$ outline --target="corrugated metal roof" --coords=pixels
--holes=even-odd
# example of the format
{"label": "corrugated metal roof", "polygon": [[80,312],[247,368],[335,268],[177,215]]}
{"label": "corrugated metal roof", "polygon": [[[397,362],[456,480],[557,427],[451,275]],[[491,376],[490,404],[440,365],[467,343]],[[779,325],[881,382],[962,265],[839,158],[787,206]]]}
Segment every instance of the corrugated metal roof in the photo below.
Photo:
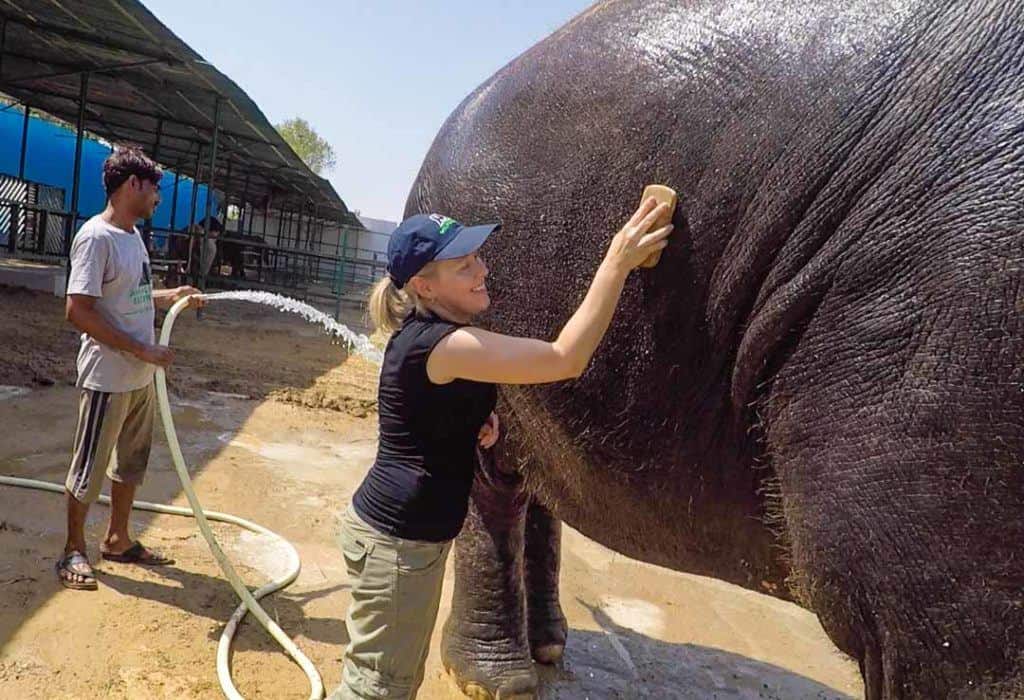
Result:
{"label": "corrugated metal roof", "polygon": [[217,100],[221,98],[221,120],[215,186],[236,201],[243,197],[260,206],[268,200],[274,209],[318,206],[319,216],[362,227],[327,180],[316,176],[290,148],[247,94],[175,35],[139,2],[124,0],[4,0],[0,5],[0,91],[73,124],[77,122],[81,72],[89,72],[85,128],[111,142],[133,142],[153,153],[159,141],[158,160],[164,165],[191,174],[199,156],[206,182]]}

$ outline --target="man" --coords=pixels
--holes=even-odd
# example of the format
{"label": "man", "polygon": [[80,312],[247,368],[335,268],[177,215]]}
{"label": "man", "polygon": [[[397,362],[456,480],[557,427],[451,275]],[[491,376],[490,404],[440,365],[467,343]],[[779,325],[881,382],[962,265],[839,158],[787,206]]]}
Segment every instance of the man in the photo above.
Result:
{"label": "man", "polygon": [[194,236],[191,240],[193,244],[192,263],[195,269],[201,269],[201,273],[204,277],[208,277],[218,252],[217,238],[223,230],[221,222],[215,217],[210,217],[208,231],[208,238],[205,245],[205,256],[201,256],[200,252],[203,248],[203,236],[205,219],[189,228]]}
{"label": "man", "polygon": [[[135,148],[118,148],[103,163],[103,180],[108,199],[106,210],[86,222],[77,233],[71,249],[71,272],[67,287],[66,318],[82,332],[78,361],[79,415],[71,464],[65,485],[67,493],[67,538],[64,552],[56,564],[57,577],[66,588],[96,590],[96,578],[86,556],[84,525],[89,506],[99,495],[105,467],[112,483],[110,521],[99,551],[105,560],[162,566],[172,561],[132,539],[128,529],[133,497],[145,474],[151,445],[155,402],[152,380],[156,366],[168,367],[175,356],[170,349],[155,344],[154,304],[167,309],[176,301],[199,291],[189,287],[153,291],[149,258],[135,222],[152,216],[160,200],[161,168]],[[201,299],[193,296],[191,306],[201,306]]]}
{"label": "man", "polygon": [[[188,237],[171,236],[169,247],[169,257],[182,261],[172,268],[168,270],[164,277],[165,284],[169,286],[176,285],[188,275],[196,275],[200,269],[200,251],[202,247],[203,226],[204,220],[188,227]],[[217,256],[218,250],[217,238],[223,230],[223,226],[216,217],[211,217],[209,227],[209,235],[206,245],[206,255],[202,269],[203,275],[208,276]]]}

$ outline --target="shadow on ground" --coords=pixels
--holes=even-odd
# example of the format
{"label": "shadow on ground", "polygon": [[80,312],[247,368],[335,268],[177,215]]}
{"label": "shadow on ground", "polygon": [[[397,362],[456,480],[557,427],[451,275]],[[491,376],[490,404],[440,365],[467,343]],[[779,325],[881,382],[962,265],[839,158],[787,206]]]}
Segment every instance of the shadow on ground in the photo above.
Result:
{"label": "shadow on ground", "polygon": [[[124,595],[148,600],[179,609],[194,616],[204,617],[216,623],[225,623],[224,610],[236,608],[238,601],[234,592],[223,577],[192,572],[172,566],[150,570],[163,580],[139,580],[119,575],[105,564],[98,573],[99,582]],[[307,638],[341,647],[349,642],[342,619],[307,617],[303,607],[309,602],[349,588],[348,584],[337,584],[299,593],[280,592],[264,598],[261,602],[267,611],[290,636],[301,635]],[[248,615],[240,627],[233,645],[234,650],[279,651],[279,645]],[[211,640],[219,640],[224,624],[219,624],[208,633]]]}
{"label": "shadow on ground", "polygon": [[588,606],[601,630],[571,630],[563,662],[559,667],[540,667],[542,686],[538,697],[542,700],[599,700],[648,698],[666,700],[724,699],[763,700],[854,700],[850,696],[793,672],[737,654],[706,646],[664,642],[617,625],[597,607]]}

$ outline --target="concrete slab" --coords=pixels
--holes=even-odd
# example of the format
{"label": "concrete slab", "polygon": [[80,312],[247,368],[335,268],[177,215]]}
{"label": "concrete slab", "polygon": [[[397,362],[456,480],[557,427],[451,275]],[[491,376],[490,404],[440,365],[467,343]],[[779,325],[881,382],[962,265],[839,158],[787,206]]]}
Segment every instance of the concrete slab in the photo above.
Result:
{"label": "concrete slab", "polygon": [[0,285],[19,287],[53,294],[63,298],[65,289],[65,266],[15,258],[0,258]]}

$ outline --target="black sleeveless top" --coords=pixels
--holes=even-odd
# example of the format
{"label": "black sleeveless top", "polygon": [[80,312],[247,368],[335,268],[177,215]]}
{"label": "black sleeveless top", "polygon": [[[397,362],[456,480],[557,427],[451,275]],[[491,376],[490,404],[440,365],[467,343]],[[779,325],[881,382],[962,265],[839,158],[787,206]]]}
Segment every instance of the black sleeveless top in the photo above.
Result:
{"label": "black sleeveless top", "polygon": [[496,405],[496,385],[457,379],[445,385],[432,384],[427,375],[426,364],[430,353],[439,341],[462,325],[446,321],[432,314],[415,313],[407,317],[401,328],[391,336],[385,351],[379,384],[379,446],[375,462],[353,498],[353,507],[361,518],[381,532],[404,539],[437,542],[451,540],[460,532],[466,516],[475,467],[478,432]]}

